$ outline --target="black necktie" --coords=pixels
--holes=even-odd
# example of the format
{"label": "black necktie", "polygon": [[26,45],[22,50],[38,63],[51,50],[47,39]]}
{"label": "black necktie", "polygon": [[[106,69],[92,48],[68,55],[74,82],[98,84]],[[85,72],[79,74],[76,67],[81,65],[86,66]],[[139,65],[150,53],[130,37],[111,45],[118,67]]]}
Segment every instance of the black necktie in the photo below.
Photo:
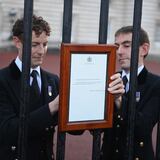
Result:
{"label": "black necktie", "polygon": [[126,91],[126,85],[128,81],[126,74],[122,79],[123,83],[125,87],[125,93]]}
{"label": "black necktie", "polygon": [[[37,78],[37,74],[39,73],[35,70],[33,70],[31,74],[31,75],[33,78],[33,80],[31,86],[31,90],[32,94],[38,97],[40,96],[40,89],[38,85]],[[32,98],[34,98],[33,96]]]}

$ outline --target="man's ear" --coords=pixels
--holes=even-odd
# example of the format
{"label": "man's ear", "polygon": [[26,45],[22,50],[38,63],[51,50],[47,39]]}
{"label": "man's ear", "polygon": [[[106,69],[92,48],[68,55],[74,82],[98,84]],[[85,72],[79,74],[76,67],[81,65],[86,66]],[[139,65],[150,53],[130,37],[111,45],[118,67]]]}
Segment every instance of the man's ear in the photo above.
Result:
{"label": "man's ear", "polygon": [[22,43],[20,39],[16,36],[13,36],[13,42],[17,49],[20,49],[22,45]]}
{"label": "man's ear", "polygon": [[150,44],[148,43],[144,43],[144,44],[140,46],[140,55],[144,57],[147,56],[148,53],[150,48]]}

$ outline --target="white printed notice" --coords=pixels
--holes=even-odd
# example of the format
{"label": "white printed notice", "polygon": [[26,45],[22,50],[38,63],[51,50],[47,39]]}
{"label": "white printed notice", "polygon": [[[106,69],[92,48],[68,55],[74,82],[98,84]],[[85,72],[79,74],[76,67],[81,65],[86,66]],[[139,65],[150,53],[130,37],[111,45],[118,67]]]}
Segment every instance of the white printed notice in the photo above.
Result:
{"label": "white printed notice", "polygon": [[106,117],[104,117],[105,113],[106,83],[107,71],[107,54],[102,53],[104,54],[99,53],[95,54],[76,54],[72,53],[71,56],[71,66],[70,83],[70,87],[69,108],[69,117],[68,121],[70,122],[85,121],[102,120]]}

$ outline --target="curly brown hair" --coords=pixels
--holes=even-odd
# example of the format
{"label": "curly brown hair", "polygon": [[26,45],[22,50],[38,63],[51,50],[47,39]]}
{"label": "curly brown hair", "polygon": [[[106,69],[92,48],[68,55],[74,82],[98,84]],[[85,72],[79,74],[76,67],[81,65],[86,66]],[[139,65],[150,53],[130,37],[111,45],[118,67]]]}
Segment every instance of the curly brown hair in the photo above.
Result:
{"label": "curly brown hair", "polygon": [[[40,16],[33,15],[32,18],[32,31],[34,31],[38,37],[44,30],[46,33],[46,35],[50,36],[51,29],[49,23],[46,21]],[[23,18],[19,19],[18,19],[13,26],[12,31],[13,36],[17,36],[20,40],[23,40],[23,32],[24,34],[23,28],[24,30],[23,22]]]}

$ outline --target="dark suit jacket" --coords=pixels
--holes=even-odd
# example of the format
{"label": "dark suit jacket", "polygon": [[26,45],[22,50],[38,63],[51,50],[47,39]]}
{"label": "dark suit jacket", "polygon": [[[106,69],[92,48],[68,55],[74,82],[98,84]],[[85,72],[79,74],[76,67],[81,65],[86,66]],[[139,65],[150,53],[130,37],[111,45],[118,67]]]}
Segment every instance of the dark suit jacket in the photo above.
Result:
{"label": "dark suit jacket", "polygon": [[[135,129],[134,150],[134,158],[132,159],[143,160],[155,160],[152,145],[152,130],[155,124],[158,120],[159,113],[160,107],[160,78],[157,76],[150,73],[144,68],[138,77],[138,81],[137,92],[140,92],[140,99],[137,99],[136,106]],[[109,129],[107,129],[104,133],[103,143],[102,147],[101,156],[101,160],[126,160],[126,148],[127,117],[128,100],[128,96],[124,95],[126,96],[123,96],[122,105],[122,109],[118,110],[117,110],[115,106],[113,125],[113,128]]]}
{"label": "dark suit jacket", "polygon": [[[0,160],[9,160],[17,158],[17,142],[18,138],[19,118],[20,106],[21,78],[21,74],[14,61],[9,66],[1,70],[0,71]],[[53,139],[54,127],[57,123],[57,114],[51,116],[48,105],[48,103],[54,99],[58,95],[59,91],[59,78],[55,75],[49,73],[41,69],[42,84],[43,100],[42,105],[37,108],[29,113],[28,121],[27,126],[28,124],[28,137],[27,144],[28,142],[27,151],[27,160],[39,160],[43,159],[43,157],[47,156],[47,159],[52,159],[52,145]],[[52,95],[47,93],[49,88],[51,89]],[[31,97],[32,101],[35,97]]]}

